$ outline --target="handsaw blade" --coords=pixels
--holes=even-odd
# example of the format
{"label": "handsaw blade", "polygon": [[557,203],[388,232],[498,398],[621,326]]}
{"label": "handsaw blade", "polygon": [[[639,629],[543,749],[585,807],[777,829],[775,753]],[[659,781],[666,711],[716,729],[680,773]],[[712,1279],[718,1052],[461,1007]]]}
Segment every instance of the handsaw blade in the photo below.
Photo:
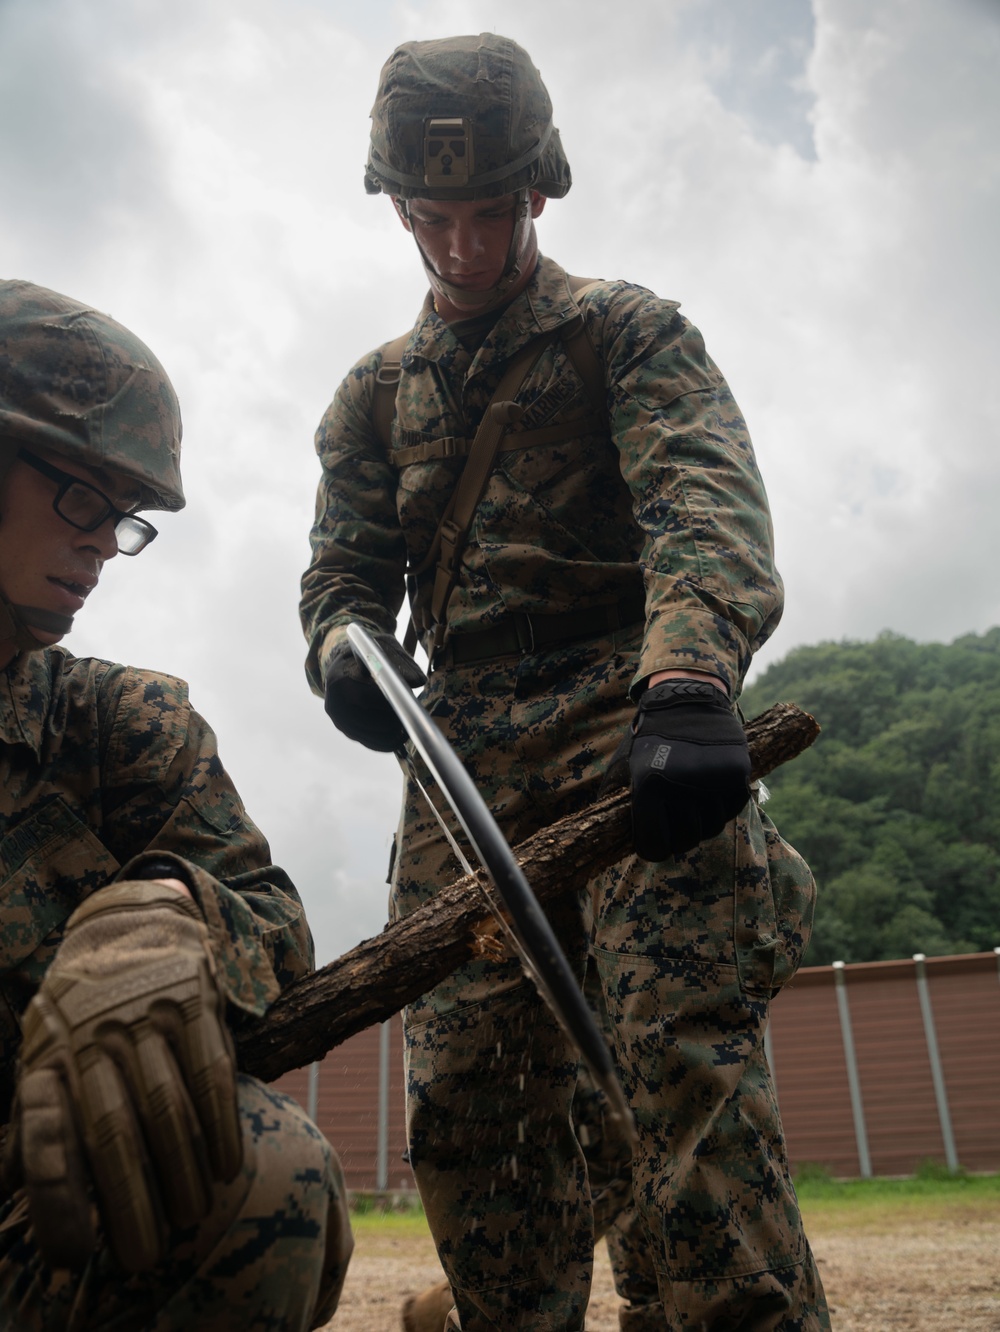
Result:
{"label": "handsaw blade", "polygon": [[[351,645],[390,705],[435,780],[493,886],[510,920],[499,914],[488,893],[483,894],[514,945],[524,967],[576,1049],[624,1125],[631,1129],[634,1121],[616,1073],[610,1051],[549,922],[500,829],[454,749],[436,727],[368,631],[356,622],[346,628]],[[462,863],[472,869],[424,786],[417,783]],[[404,764],[412,774],[412,764]]]}

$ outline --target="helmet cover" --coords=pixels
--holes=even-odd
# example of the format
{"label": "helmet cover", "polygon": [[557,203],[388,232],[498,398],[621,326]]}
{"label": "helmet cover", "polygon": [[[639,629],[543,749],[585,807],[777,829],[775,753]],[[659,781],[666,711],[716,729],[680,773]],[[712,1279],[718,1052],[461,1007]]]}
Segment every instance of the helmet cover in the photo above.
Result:
{"label": "helmet cover", "polygon": [[399,45],[382,68],[374,109],[365,184],[368,193],[384,192],[399,198],[475,199],[497,197],[531,188],[549,197],[562,198],[571,187],[571,174],[552,115],[551,99],[528,53],[511,39],[487,33]]}
{"label": "helmet cover", "polygon": [[0,281],[0,439],[5,444],[0,462],[7,465],[18,447],[47,449],[90,467],[102,467],[139,483],[139,508],[179,510],[185,503],[178,463],[182,430],[178,399],[163,367],[145,344],[120,323],[86,305],[27,281]]}

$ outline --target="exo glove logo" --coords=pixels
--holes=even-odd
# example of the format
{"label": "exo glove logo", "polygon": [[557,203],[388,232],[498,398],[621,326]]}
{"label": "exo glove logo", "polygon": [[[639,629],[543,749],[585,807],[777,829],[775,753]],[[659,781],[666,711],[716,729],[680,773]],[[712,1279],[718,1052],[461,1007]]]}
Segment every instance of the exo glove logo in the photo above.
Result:
{"label": "exo glove logo", "polygon": [[668,744],[661,744],[657,748],[650,762],[650,766],[655,769],[660,770],[664,770],[672,747]]}

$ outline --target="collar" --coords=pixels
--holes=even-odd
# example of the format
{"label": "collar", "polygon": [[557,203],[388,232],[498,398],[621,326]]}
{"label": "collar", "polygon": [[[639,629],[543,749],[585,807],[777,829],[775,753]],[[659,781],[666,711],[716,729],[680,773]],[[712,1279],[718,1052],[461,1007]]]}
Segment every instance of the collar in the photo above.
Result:
{"label": "collar", "polygon": [[[476,359],[478,369],[480,360],[491,361],[497,357],[507,360],[533,337],[567,322],[577,314],[577,307],[569,288],[567,272],[554,261],[540,255],[534,274],[525,289],[504,309]],[[452,362],[457,352],[466,355],[449,327],[434,310],[433,293],[428,292],[401,358],[404,367],[409,368],[418,360],[429,362]]]}
{"label": "collar", "polygon": [[0,674],[0,743],[11,745],[26,744],[38,759],[41,755],[43,735],[50,709],[52,689],[52,648],[19,653]]}
{"label": "collar", "polygon": [[523,294],[530,311],[531,327],[525,322],[524,330],[532,334],[554,328],[574,318],[579,308],[570,290],[568,274],[561,266],[541,255],[535,275]]}

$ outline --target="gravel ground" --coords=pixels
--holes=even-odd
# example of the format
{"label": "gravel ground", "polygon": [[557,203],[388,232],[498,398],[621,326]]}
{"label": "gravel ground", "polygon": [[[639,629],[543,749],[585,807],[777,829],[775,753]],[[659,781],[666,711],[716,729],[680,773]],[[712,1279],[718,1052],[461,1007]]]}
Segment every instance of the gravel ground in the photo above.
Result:
{"label": "gravel ground", "polygon": [[[950,1209],[947,1216],[929,1219],[909,1218],[890,1229],[870,1224],[857,1229],[806,1221],[827,1292],[835,1332],[1000,1332],[1000,1215],[980,1208]],[[401,1332],[400,1310],[404,1297],[440,1280],[440,1272],[429,1235],[399,1236],[370,1229],[360,1234],[337,1315],[329,1332]],[[587,1332],[618,1332],[617,1304],[603,1245],[596,1256],[593,1293],[587,1321]]]}
{"label": "gravel ground", "polygon": [[1000,1215],[986,1215],[978,1209],[970,1213],[957,1212],[946,1219],[914,1221],[891,1231],[816,1233],[812,1240],[828,1295],[835,1332],[982,1332],[1000,1332]]}

